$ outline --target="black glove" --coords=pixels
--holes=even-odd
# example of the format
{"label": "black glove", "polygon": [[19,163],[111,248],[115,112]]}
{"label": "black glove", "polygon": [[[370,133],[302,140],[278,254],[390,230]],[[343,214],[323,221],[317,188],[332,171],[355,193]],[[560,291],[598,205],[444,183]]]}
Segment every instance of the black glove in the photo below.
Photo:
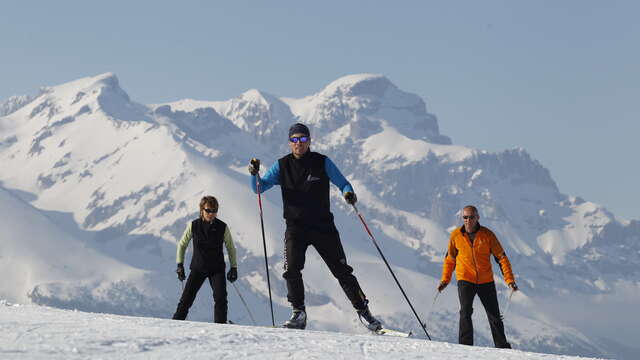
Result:
{"label": "black glove", "polygon": [[237,268],[235,267],[231,267],[226,276],[228,281],[232,283],[236,281],[238,277],[237,270]]}
{"label": "black glove", "polygon": [[449,283],[442,282],[438,285],[437,289],[439,293],[440,292],[446,288],[448,284]]}
{"label": "black glove", "polygon": [[253,176],[257,175],[259,172],[260,164],[260,160],[255,158],[253,158],[252,160],[251,158],[250,164],[248,167],[249,173]]}
{"label": "black glove", "polygon": [[519,288],[518,287],[515,282],[513,282],[509,284],[509,286],[512,290],[513,291],[518,291]]}
{"label": "black glove", "polygon": [[357,197],[355,193],[351,192],[346,192],[344,195],[344,197],[347,203],[351,205],[354,205],[357,201]]}
{"label": "black glove", "polygon": [[183,264],[184,263],[178,263],[177,266],[176,272],[179,280],[183,282],[186,278],[185,271]]}

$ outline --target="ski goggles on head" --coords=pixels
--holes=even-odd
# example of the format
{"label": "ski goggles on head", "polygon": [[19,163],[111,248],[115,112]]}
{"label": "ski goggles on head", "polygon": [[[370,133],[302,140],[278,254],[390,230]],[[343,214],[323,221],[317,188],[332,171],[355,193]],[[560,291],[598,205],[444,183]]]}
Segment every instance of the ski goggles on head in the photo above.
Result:
{"label": "ski goggles on head", "polygon": [[203,211],[209,214],[213,213],[217,213],[218,210],[217,209],[203,208]]}
{"label": "ski goggles on head", "polygon": [[310,138],[307,136],[301,136],[299,137],[290,137],[289,140],[290,142],[295,143],[301,142],[302,143],[306,143],[308,142]]}

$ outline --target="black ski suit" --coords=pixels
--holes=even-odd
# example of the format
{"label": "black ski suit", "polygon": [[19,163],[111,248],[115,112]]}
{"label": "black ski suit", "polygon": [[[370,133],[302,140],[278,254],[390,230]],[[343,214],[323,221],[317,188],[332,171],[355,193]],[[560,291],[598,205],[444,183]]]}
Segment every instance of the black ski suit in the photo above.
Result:
{"label": "black ski suit", "polygon": [[338,232],[334,224],[333,215],[330,211],[329,178],[326,169],[327,157],[318,153],[309,151],[303,156],[297,159],[291,154],[282,157],[268,172],[262,180],[269,185],[281,185],[284,215],[286,220],[285,245],[285,264],[283,276],[287,282],[288,300],[294,309],[305,309],[304,286],[301,272],[304,267],[306,250],[310,245],[316,248],[319,254],[341,286],[356,310],[366,309],[366,298],[353,272],[353,268],[348,265]]}
{"label": "black ski suit", "polygon": [[[193,239],[193,255],[190,267],[190,272],[183,292],[174,315],[172,319],[181,320],[186,319],[188,312],[194,301],[197,293],[207,278],[213,291],[214,307],[214,323],[227,323],[227,296],[225,270],[226,266],[223,251],[223,245],[228,227],[224,222],[216,218],[211,224],[199,218],[191,222],[191,235]],[[235,249],[232,253],[227,246],[232,267],[235,265]]]}

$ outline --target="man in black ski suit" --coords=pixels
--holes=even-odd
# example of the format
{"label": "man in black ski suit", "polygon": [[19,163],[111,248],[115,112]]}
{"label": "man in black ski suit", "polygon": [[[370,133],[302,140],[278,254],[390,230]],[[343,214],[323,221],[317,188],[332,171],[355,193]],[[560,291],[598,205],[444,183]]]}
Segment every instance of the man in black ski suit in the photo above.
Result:
{"label": "man in black ski suit", "polygon": [[199,290],[207,278],[213,291],[214,307],[214,323],[227,323],[227,296],[225,276],[225,265],[223,250],[223,243],[226,247],[230,263],[230,269],[226,276],[226,280],[233,282],[237,280],[237,269],[236,252],[229,228],[224,222],[217,218],[219,204],[216,198],[212,196],[204,196],[200,202],[200,217],[188,223],[181,239],[178,243],[176,256],[177,268],[176,272],[180,281],[184,281],[186,277],[183,264],[185,252],[191,239],[193,239],[193,254],[190,269],[191,270],[175,313],[172,319],[179,320],[185,320]]}
{"label": "man in black ski suit", "polygon": [[256,176],[259,171],[259,160],[254,159],[249,166],[253,191],[257,193],[256,181],[260,181],[260,191],[263,192],[275,185],[280,185],[282,194],[284,214],[286,221],[285,244],[285,271],[283,275],[287,283],[288,299],[293,309],[291,318],[284,323],[283,327],[305,329],[307,318],[304,299],[304,286],[301,272],[304,267],[306,250],[309,245],[314,246],[340,284],[346,295],[356,310],[360,318],[371,331],[381,328],[381,324],[369,311],[368,302],[353,272],[353,268],[348,265],[338,232],[334,224],[333,215],[330,211],[329,181],[338,186],[348,204],[355,204],[357,199],[352,187],[331,160],[326,156],[309,150],[311,141],[309,129],[305,125],[298,123],[290,126],[288,139],[291,153],[279,159],[262,177]]}

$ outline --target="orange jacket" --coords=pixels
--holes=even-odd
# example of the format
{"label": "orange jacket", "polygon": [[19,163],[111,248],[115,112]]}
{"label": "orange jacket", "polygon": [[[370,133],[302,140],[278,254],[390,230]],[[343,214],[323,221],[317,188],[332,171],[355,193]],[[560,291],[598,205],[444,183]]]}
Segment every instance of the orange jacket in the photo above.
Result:
{"label": "orange jacket", "polygon": [[491,230],[478,224],[479,228],[472,244],[468,235],[463,226],[455,230],[451,234],[447,254],[444,262],[441,282],[448,283],[451,281],[452,273],[455,268],[456,272],[456,277],[458,281],[462,280],[477,284],[481,284],[488,283],[493,281],[493,271],[489,255],[493,255],[496,261],[500,266],[505,281],[509,284],[515,282],[510,263],[500,243],[497,238]]}

